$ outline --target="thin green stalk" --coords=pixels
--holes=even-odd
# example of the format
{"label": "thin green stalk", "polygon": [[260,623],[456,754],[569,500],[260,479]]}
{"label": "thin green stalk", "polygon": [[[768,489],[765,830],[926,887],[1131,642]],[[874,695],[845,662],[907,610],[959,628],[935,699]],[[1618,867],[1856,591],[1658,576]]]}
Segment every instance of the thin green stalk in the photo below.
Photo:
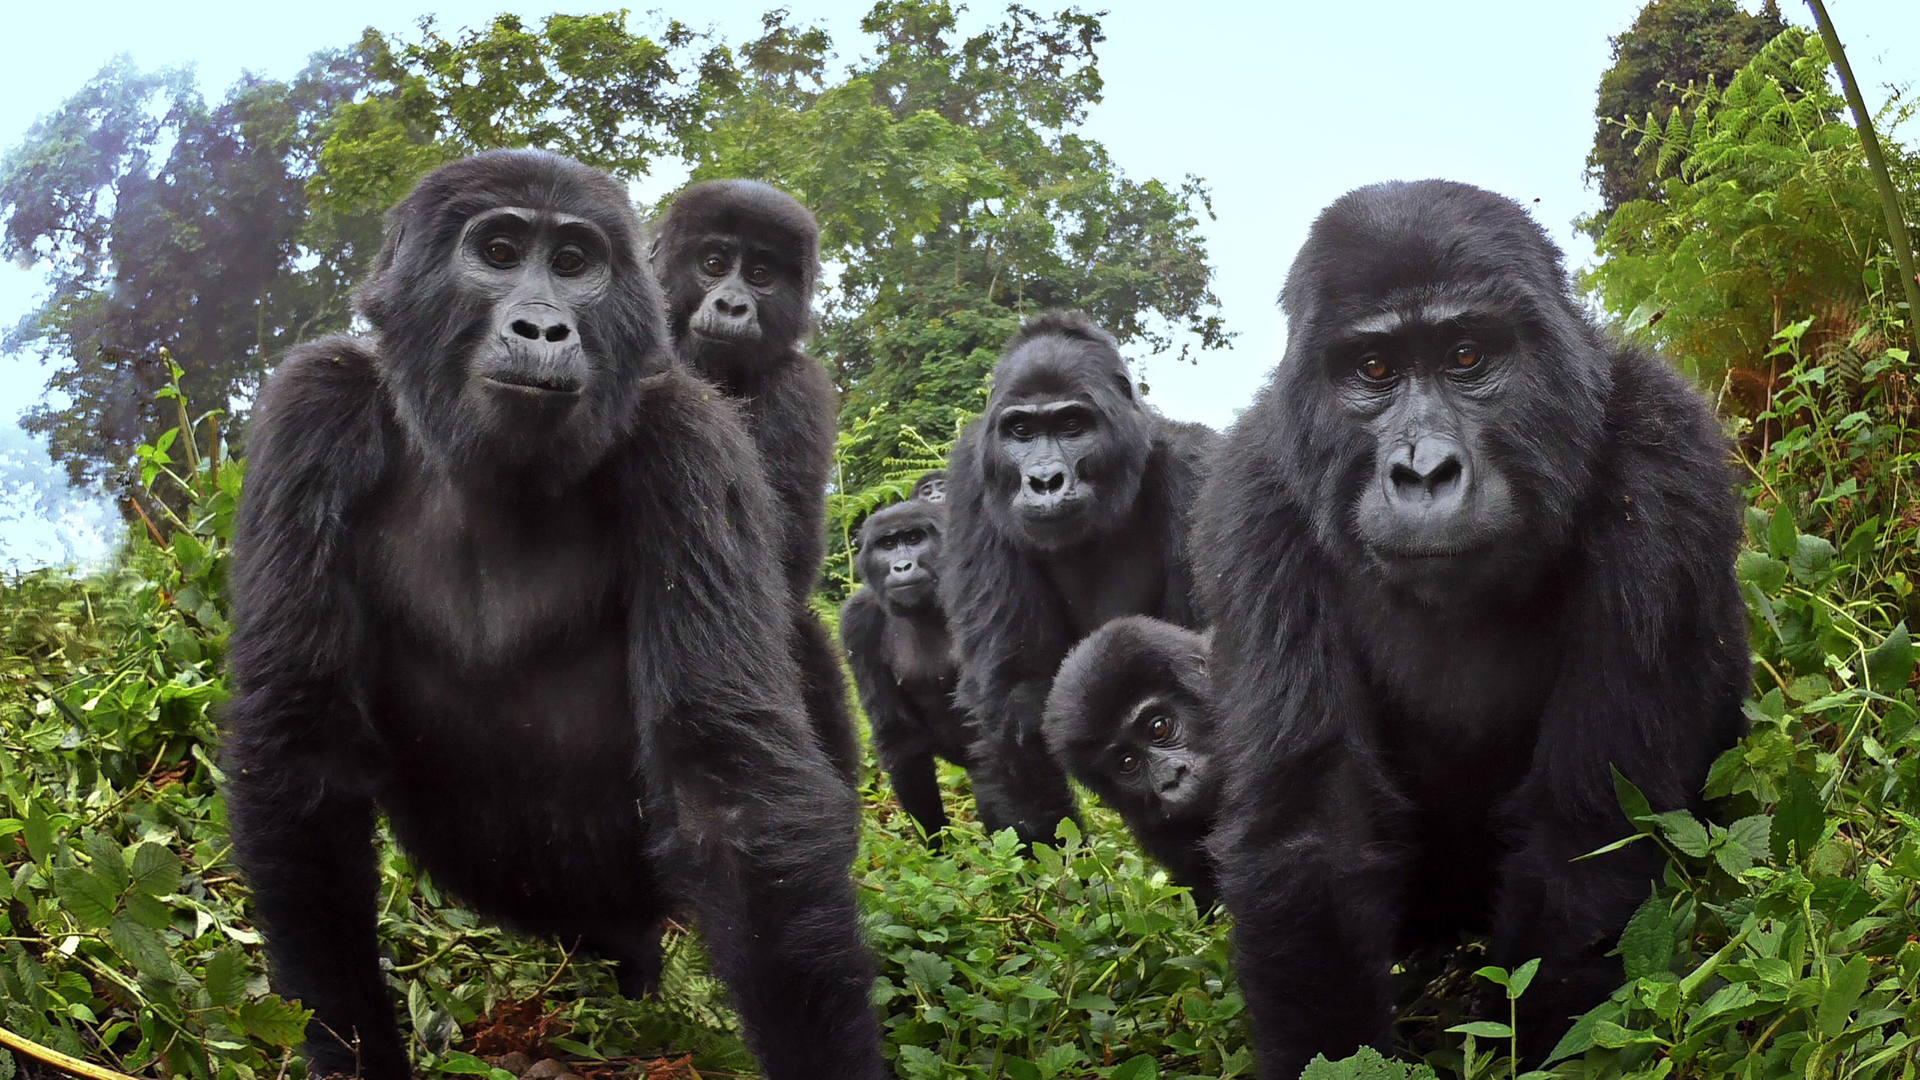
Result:
{"label": "thin green stalk", "polygon": [[1900,206],[1900,202],[1862,95],[1832,21],[1821,0],[1807,0],[1854,117],[1862,146],[1877,187],[1890,232],[1890,243],[1901,275],[1908,306],[1909,354],[1920,357],[1920,278],[1916,277],[1914,253]]}

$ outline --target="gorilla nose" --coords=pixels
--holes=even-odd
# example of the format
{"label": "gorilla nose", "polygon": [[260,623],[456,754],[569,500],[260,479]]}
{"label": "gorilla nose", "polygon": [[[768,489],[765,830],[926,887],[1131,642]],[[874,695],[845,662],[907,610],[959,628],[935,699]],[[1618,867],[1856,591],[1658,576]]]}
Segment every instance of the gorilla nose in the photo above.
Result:
{"label": "gorilla nose", "polygon": [[915,562],[910,560],[906,561],[901,561],[892,563],[890,569],[891,573],[897,575],[904,575],[912,573],[916,566]]}
{"label": "gorilla nose", "polygon": [[512,321],[509,328],[516,336],[532,341],[562,342],[571,336],[571,327],[565,321],[542,321],[538,322],[522,318]]}
{"label": "gorilla nose", "polygon": [[1388,473],[1394,496],[1399,499],[1416,499],[1439,500],[1457,494],[1464,478],[1464,466],[1458,443],[1447,437],[1425,437],[1407,450],[1406,459],[1394,461]]}
{"label": "gorilla nose", "polygon": [[1066,477],[1064,470],[1056,470],[1048,473],[1029,473],[1027,477],[1028,486],[1032,493],[1040,495],[1050,495],[1059,493],[1064,486]]}
{"label": "gorilla nose", "polygon": [[726,295],[715,295],[714,300],[714,307],[717,312],[729,318],[743,318],[749,313],[750,306],[744,299],[738,300]]}

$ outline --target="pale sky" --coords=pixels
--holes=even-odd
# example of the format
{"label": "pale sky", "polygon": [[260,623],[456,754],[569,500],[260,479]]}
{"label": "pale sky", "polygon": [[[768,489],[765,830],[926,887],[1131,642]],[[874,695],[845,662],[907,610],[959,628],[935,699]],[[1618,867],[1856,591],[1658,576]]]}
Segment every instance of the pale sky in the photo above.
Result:
{"label": "pale sky", "polygon": [[[1599,204],[1582,177],[1598,78],[1610,61],[1609,37],[1628,27],[1643,0],[1493,0],[1270,3],[1113,1],[1103,23],[1108,40],[1099,49],[1106,99],[1092,110],[1084,133],[1103,142],[1130,177],[1175,181],[1192,172],[1211,184],[1217,221],[1202,222],[1226,326],[1239,334],[1231,351],[1202,354],[1197,367],[1146,359],[1150,399],[1171,416],[1225,427],[1265,377],[1284,349],[1284,325],[1274,304],[1283,276],[1317,210],[1345,191],[1376,180],[1444,177],[1489,187],[1527,204],[1578,267],[1591,254],[1570,223]],[[444,29],[476,25],[504,8],[534,19],[555,10],[606,11],[615,1],[559,6],[491,1],[335,0],[317,4],[107,2],[14,5],[7,18],[11,39],[38,47],[14,50],[0,107],[0,148],[15,146],[35,118],[53,109],[114,55],[126,52],[143,70],[183,61],[196,65],[204,96],[215,102],[243,70],[279,79],[293,75],[313,50],[355,42],[364,26],[405,32],[430,11]],[[1872,106],[1920,75],[1920,4],[1910,0],[1831,0],[1828,5]],[[761,11],[784,0],[665,0],[658,10],[738,43],[757,35]],[[785,0],[795,19],[828,28],[843,64],[866,46],[857,21],[872,5],[866,0]],[[32,360],[0,357],[0,423],[8,426],[36,399],[48,373]],[[59,556],[46,524],[0,520],[0,564]],[[38,275],[0,265],[0,325],[11,325],[31,309],[40,290]],[[1004,4],[976,3],[962,18],[963,28],[999,21]],[[1781,7],[1792,22],[1811,23],[1802,5],[1786,1]],[[636,12],[629,27],[645,30],[649,16]]]}

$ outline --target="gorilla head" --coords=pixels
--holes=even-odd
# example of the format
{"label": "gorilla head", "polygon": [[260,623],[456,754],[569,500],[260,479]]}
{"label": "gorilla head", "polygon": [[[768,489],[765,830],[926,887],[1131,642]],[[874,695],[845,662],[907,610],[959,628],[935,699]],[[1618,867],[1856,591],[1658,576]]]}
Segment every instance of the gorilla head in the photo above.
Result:
{"label": "gorilla head", "polygon": [[1044,728],[1049,747],[1074,775],[1121,813],[1136,832],[1155,823],[1210,820],[1216,809],[1221,779],[1213,757],[1211,716],[1207,706],[1207,643],[1201,635],[1149,617],[1127,616],[1110,622],[1078,644],[1064,661],[1049,693]]}
{"label": "gorilla head", "polygon": [[1047,313],[1025,324],[1011,339],[996,369],[979,444],[989,512],[1001,529],[1036,550],[1058,551],[1117,528],[1133,510],[1152,440],[1148,422],[1114,338],[1080,313]]}
{"label": "gorilla head", "polygon": [[857,568],[862,580],[878,593],[889,611],[901,615],[937,609],[940,556],[945,523],[944,510],[937,504],[916,499],[900,503],[869,515],[861,529]]}
{"label": "gorilla head", "polygon": [[668,290],[668,316],[671,332],[690,363],[704,374],[724,380],[737,369],[765,365],[783,357],[810,328],[810,305],[818,275],[818,227],[812,215],[799,202],[767,184],[746,180],[719,180],[693,185],[676,197],[657,225],[651,261]]}
{"label": "gorilla head", "polygon": [[1279,375],[1297,467],[1286,478],[1303,504],[1317,508],[1315,531],[1328,551],[1349,552],[1389,583],[1438,603],[1526,586],[1551,554],[1564,547],[1578,492],[1586,490],[1610,381],[1608,356],[1567,294],[1565,276],[1543,231],[1516,203],[1483,190],[1452,182],[1428,181],[1362,187],[1333,203],[1317,220],[1281,294],[1291,332]]}
{"label": "gorilla head", "polygon": [[947,496],[947,475],[945,469],[935,469],[926,473],[916,481],[911,491],[910,498],[936,504],[945,503]]}
{"label": "gorilla head", "polygon": [[619,183],[600,171],[541,150],[487,152],[441,168],[422,182],[390,212],[385,245],[357,299],[378,335],[399,414],[414,441],[457,470],[484,464],[553,467],[561,477],[574,475],[606,455],[632,408],[640,379],[664,369],[668,356],[661,330],[659,287],[639,259],[639,224]]}

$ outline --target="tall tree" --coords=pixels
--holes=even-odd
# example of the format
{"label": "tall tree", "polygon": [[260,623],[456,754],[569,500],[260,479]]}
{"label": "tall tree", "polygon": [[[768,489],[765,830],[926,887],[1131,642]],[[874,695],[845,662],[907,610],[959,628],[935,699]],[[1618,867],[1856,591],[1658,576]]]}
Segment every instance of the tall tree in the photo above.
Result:
{"label": "tall tree", "polygon": [[1681,92],[1691,84],[1722,86],[1787,26],[1774,0],[1765,0],[1758,13],[1748,14],[1730,0],[1653,0],[1643,8],[1630,28],[1612,40],[1614,60],[1599,82],[1594,143],[1587,160],[1588,180],[1599,187],[1604,207],[1588,228],[1598,238],[1608,218],[1623,202],[1660,199],[1660,177],[1653,161],[1637,152],[1638,142],[1624,124],[1651,116],[1663,119],[1681,103]]}
{"label": "tall tree", "polygon": [[825,302],[816,349],[836,371],[849,417],[880,417],[857,427],[849,486],[871,481],[904,448],[900,431],[908,425],[935,439],[950,435],[957,419],[983,404],[985,378],[1001,345],[1023,316],[1066,305],[1085,309],[1125,343],[1179,356],[1227,345],[1196,215],[1210,212],[1206,187],[1193,176],[1174,184],[1126,177],[1101,145],[1076,131],[1102,92],[1095,47],[1104,39],[1098,18],[1071,9],[1050,18],[1013,5],[999,25],[967,37],[958,33],[954,8],[944,0],[881,0],[860,24],[873,44],[837,81],[826,73],[831,42],[823,31],[789,25],[784,10],[766,15],[763,36],[738,50],[742,74],[734,93],[717,101],[712,124],[686,138],[695,179],[728,176],[760,177],[794,192],[821,220],[823,258],[840,273]]}
{"label": "tall tree", "polygon": [[35,354],[54,367],[47,398],[22,421],[27,430],[44,435],[72,482],[112,490],[127,487],[135,447],[174,421],[155,407],[154,394],[168,379],[159,351],[168,348],[186,372],[183,385],[191,400],[212,408],[249,397],[270,359],[301,338],[345,324],[349,287],[378,233],[371,222],[333,219],[326,230],[308,228],[305,186],[325,120],[364,86],[364,65],[354,53],[321,55],[291,83],[243,77],[218,106],[206,106],[184,68],[142,73],[123,57],[109,63],[0,161],[0,255],[41,266],[50,284],[48,299],[0,343],[6,352]]}

